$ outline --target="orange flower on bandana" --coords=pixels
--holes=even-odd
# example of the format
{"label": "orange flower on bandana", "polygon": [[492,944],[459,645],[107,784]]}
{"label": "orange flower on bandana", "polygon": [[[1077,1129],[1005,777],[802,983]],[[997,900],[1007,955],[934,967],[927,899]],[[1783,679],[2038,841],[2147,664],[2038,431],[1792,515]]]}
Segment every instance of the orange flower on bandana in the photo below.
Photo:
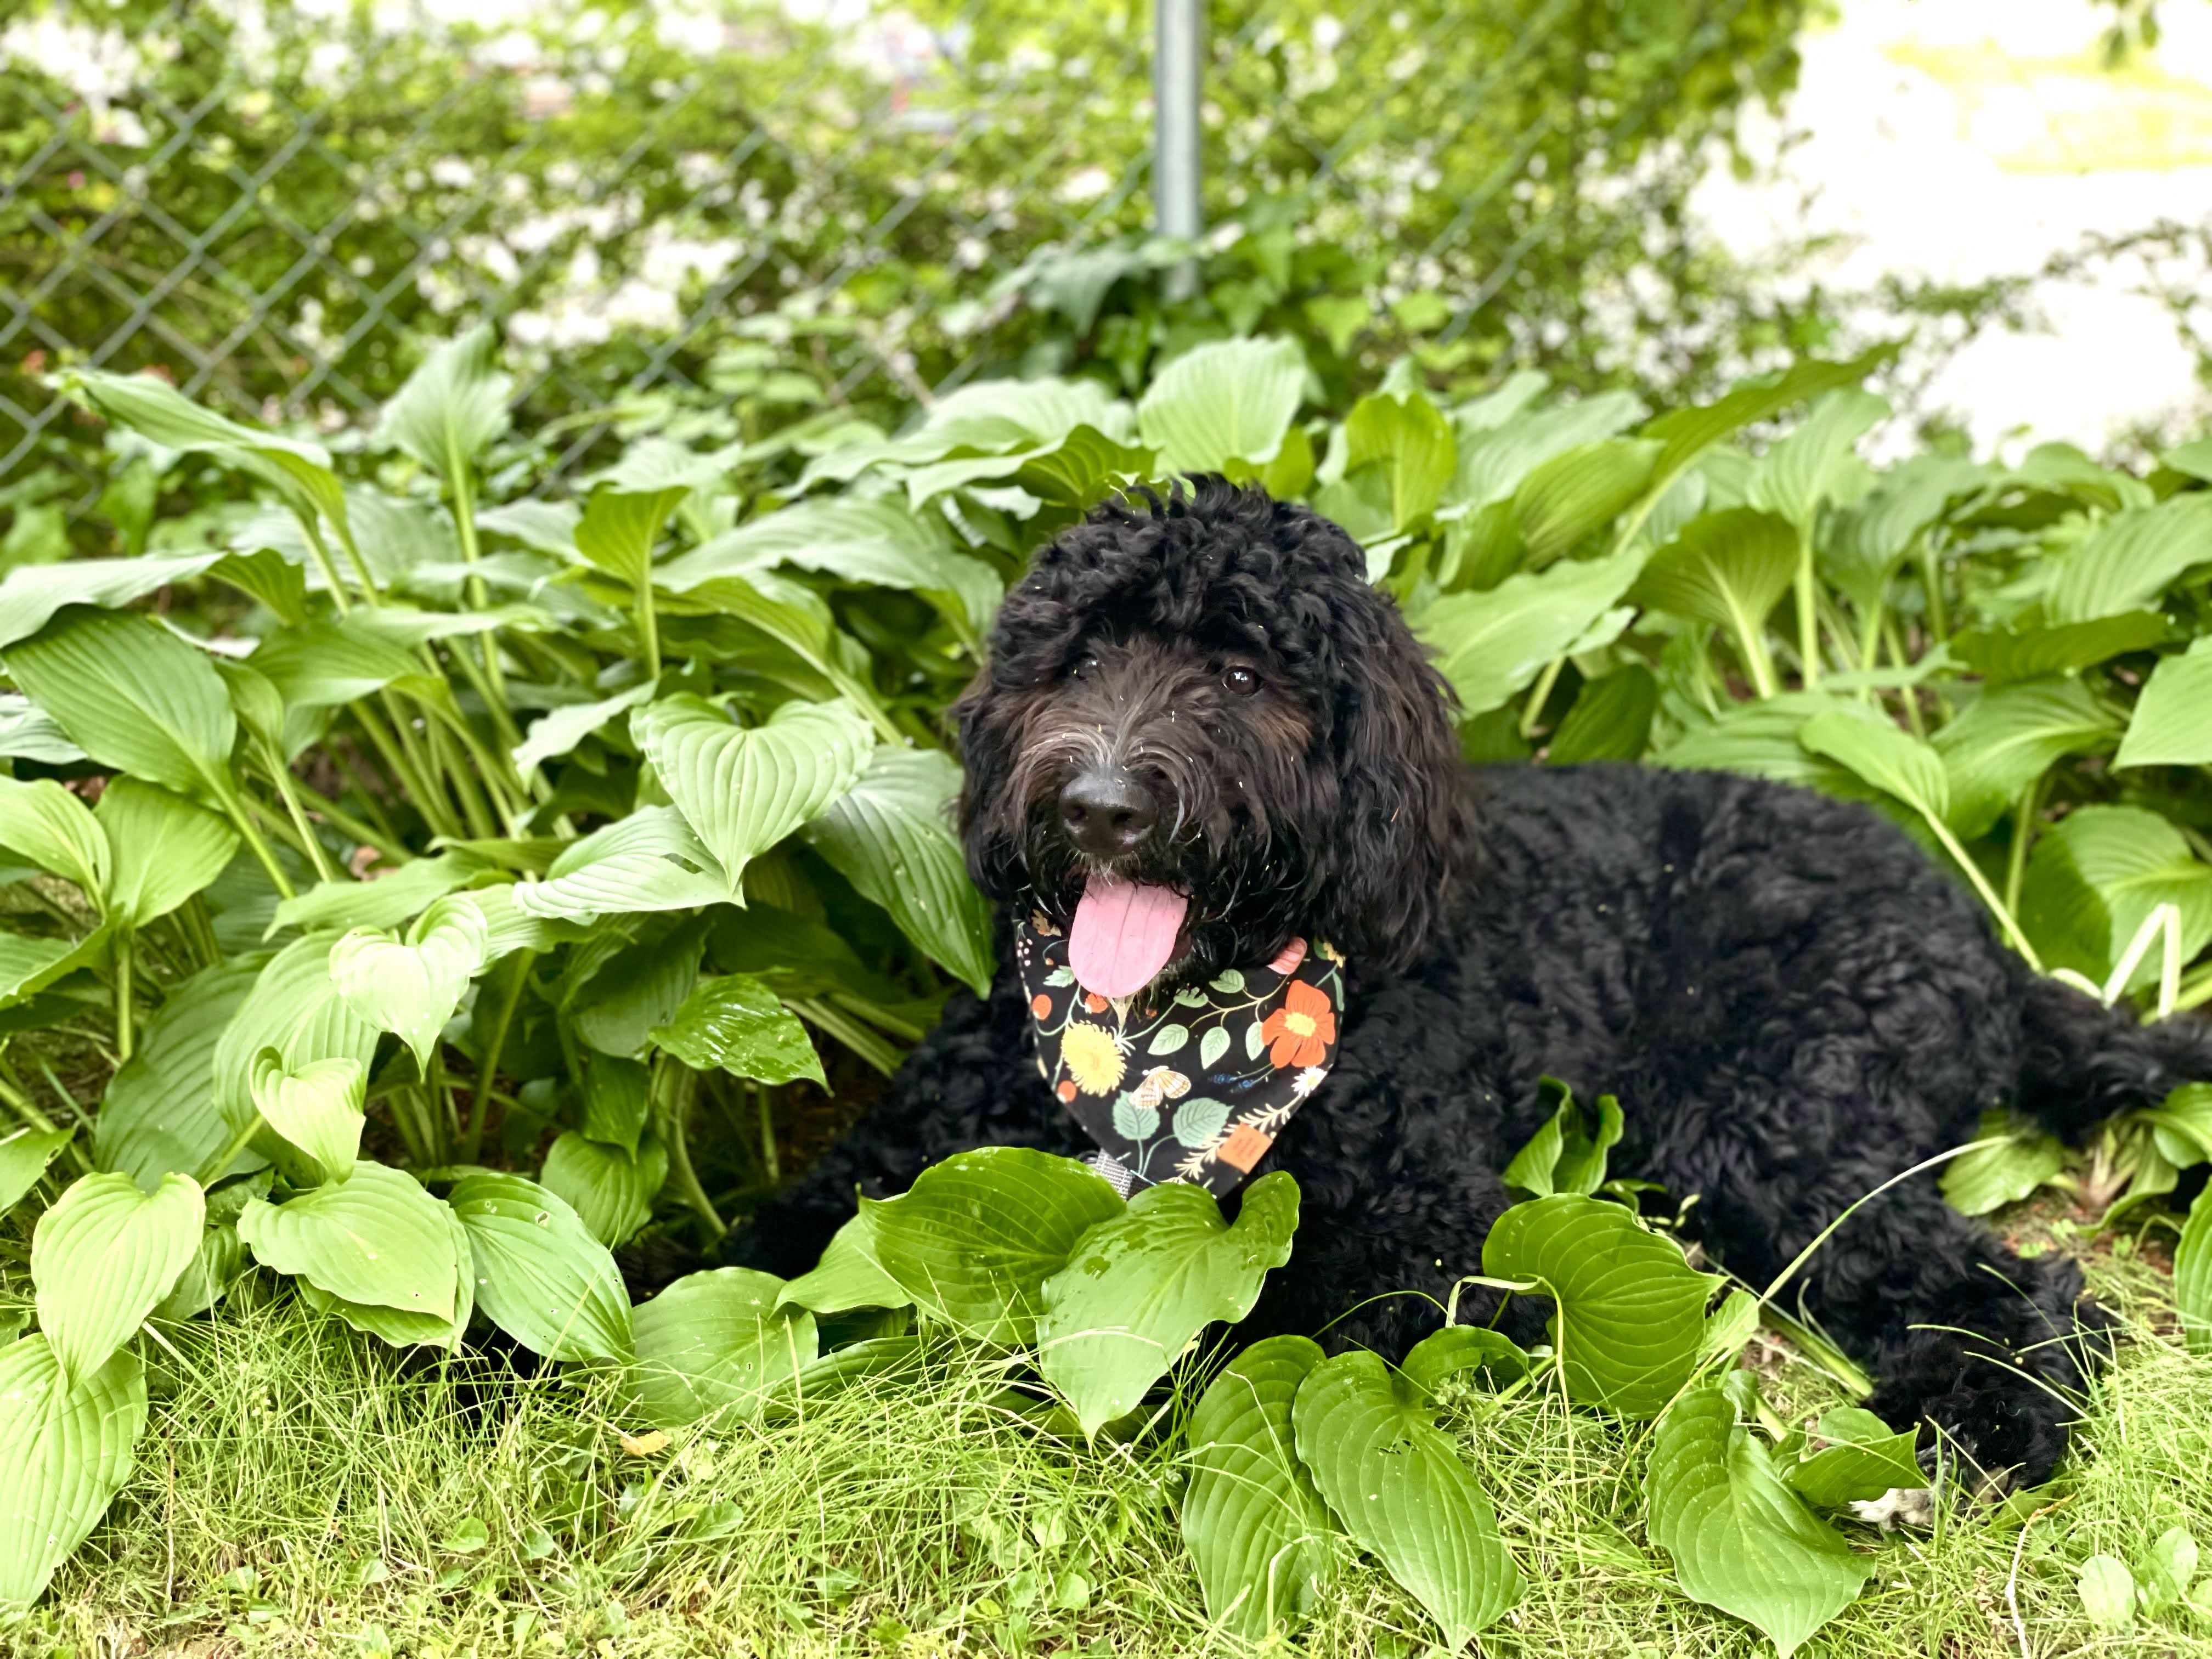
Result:
{"label": "orange flower on bandana", "polygon": [[1307,982],[1294,981],[1287,986],[1284,1005],[1267,1016],[1261,1026],[1262,1040],[1270,1044],[1270,1063],[1277,1069],[1318,1065],[1327,1058],[1328,1046],[1336,1040],[1336,1015],[1328,993]]}

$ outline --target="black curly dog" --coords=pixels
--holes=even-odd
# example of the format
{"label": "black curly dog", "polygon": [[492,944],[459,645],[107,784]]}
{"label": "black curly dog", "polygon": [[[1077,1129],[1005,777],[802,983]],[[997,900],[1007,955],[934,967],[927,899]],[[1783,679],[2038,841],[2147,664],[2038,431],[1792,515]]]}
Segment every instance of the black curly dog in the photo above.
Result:
{"label": "black curly dog", "polygon": [[[1304,1205],[1292,1264],[1273,1278],[1247,1333],[1292,1329],[1397,1354],[1441,1322],[1439,1305],[1509,1200],[1498,1171],[1543,1121],[1542,1077],[1623,1101],[1629,1129],[1613,1166],[1695,1201],[1684,1226],[1737,1275],[1762,1286],[1845,1207],[1903,1169],[1973,1137],[1982,1109],[2007,1101],[2068,1136],[2212,1070],[2212,1034],[2174,1023],[2148,1027],[2025,969],[1961,884],[1866,807],[1743,776],[1609,766],[1471,768],[1461,757],[1450,695],[1346,533],[1310,511],[1207,478],[1185,494],[1104,505],[1045,547],[1003,604],[984,670],[955,709],[967,777],[960,823],[974,878],[997,903],[1066,917],[1089,872],[1100,867],[1192,895],[1171,981],[1267,961],[1294,935],[1334,941],[1350,960],[1350,996],[1336,1066],[1265,1160],[1295,1175]],[[2062,1453],[2099,1316],[2066,1261],[2020,1258],[1945,1204],[1928,1174],[1862,1208],[1816,1255],[1802,1280],[1802,1309],[1881,1379],[1872,1407],[1896,1425],[1933,1421],[1983,1470],[2039,1482]],[[1023,991],[1004,969],[985,1000],[960,994],[866,1120],[733,1242],[732,1256],[790,1274],[809,1267],[861,1192],[889,1196],[948,1154],[989,1145],[1091,1150],[1037,1076]],[[1123,807],[1112,835],[1063,808],[1064,792],[1096,793],[1102,757]],[[1496,1304],[1462,1296],[1462,1317],[1487,1320]]]}

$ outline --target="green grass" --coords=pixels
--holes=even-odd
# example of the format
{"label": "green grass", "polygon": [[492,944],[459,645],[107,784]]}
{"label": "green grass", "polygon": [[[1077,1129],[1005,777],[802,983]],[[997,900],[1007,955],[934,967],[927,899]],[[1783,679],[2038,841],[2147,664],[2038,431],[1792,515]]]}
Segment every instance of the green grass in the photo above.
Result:
{"label": "green grass", "polygon": [[[309,1316],[290,1299],[236,1298],[222,1320],[171,1328],[151,1351],[155,1408],[136,1474],[111,1515],[11,1641],[21,1654],[763,1655],[1188,1654],[1250,1650],[1211,1634],[1175,1528],[1173,1457],[1140,1446],[1085,1449],[1050,1435],[993,1367],[946,1352],[920,1381],[872,1380],[763,1425],[704,1426],[641,1457],[621,1437],[642,1430],[605,1379],[515,1378],[497,1361],[403,1358]],[[1641,1533],[1641,1440],[1550,1400],[1475,1395],[1448,1417],[1491,1492],[1528,1583],[1524,1601],[1483,1641],[1492,1654],[1702,1656],[1771,1652],[1747,1626],[1687,1601]],[[2016,1579],[2030,1653],[2212,1653],[2212,1622],[2185,1609],[2116,1636],[2087,1623],[2073,1584],[2078,1563],[2098,1550],[2130,1559],[2176,1523],[2212,1547],[2212,1363],[2180,1349],[2158,1266],[2122,1238],[2090,1262],[2094,1287],[2125,1319],[2132,1340],[2090,1402],[2063,1507],[2029,1528]],[[1808,1644],[1807,1654],[1970,1656],[2019,1654],[2008,1596],[2017,1534],[1954,1514],[1935,1535],[1890,1540],[1853,1528],[1881,1566],[1863,1601]],[[1295,1650],[1319,1656],[1422,1653],[1425,1620],[1379,1572],[1352,1561]],[[1765,1350],[1767,1398],[1795,1421],[1838,1400],[1825,1375],[1783,1348]]]}

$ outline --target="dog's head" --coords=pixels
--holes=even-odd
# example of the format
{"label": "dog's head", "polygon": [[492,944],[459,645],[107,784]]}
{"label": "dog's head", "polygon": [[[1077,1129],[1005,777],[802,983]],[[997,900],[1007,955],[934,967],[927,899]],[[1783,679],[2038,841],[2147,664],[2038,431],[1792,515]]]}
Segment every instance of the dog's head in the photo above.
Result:
{"label": "dog's head", "polygon": [[967,774],[960,811],[969,867],[981,890],[999,902],[1033,903],[1064,926],[1100,928],[1085,894],[1110,913],[1127,980],[1181,981],[1269,960],[1293,937],[1330,941],[1363,967],[1400,967],[1419,954],[1449,895],[1465,824],[1450,696],[1389,599],[1367,581],[1364,554],[1340,528],[1308,510],[1212,477],[1162,498],[1148,491],[1099,507],[1042,550],[1006,600],[990,641],[988,665],[955,708]]}

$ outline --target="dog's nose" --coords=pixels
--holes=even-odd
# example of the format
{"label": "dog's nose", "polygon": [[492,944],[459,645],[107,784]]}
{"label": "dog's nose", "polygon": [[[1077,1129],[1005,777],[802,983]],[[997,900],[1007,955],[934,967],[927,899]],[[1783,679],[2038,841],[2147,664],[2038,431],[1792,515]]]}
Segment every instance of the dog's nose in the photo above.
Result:
{"label": "dog's nose", "polygon": [[1083,773],[1062,787],[1058,802],[1062,831],[1075,848],[1091,857],[1104,859],[1117,857],[1135,849],[1151,832],[1158,821],[1158,805],[1145,787],[1126,773],[1094,770]]}

